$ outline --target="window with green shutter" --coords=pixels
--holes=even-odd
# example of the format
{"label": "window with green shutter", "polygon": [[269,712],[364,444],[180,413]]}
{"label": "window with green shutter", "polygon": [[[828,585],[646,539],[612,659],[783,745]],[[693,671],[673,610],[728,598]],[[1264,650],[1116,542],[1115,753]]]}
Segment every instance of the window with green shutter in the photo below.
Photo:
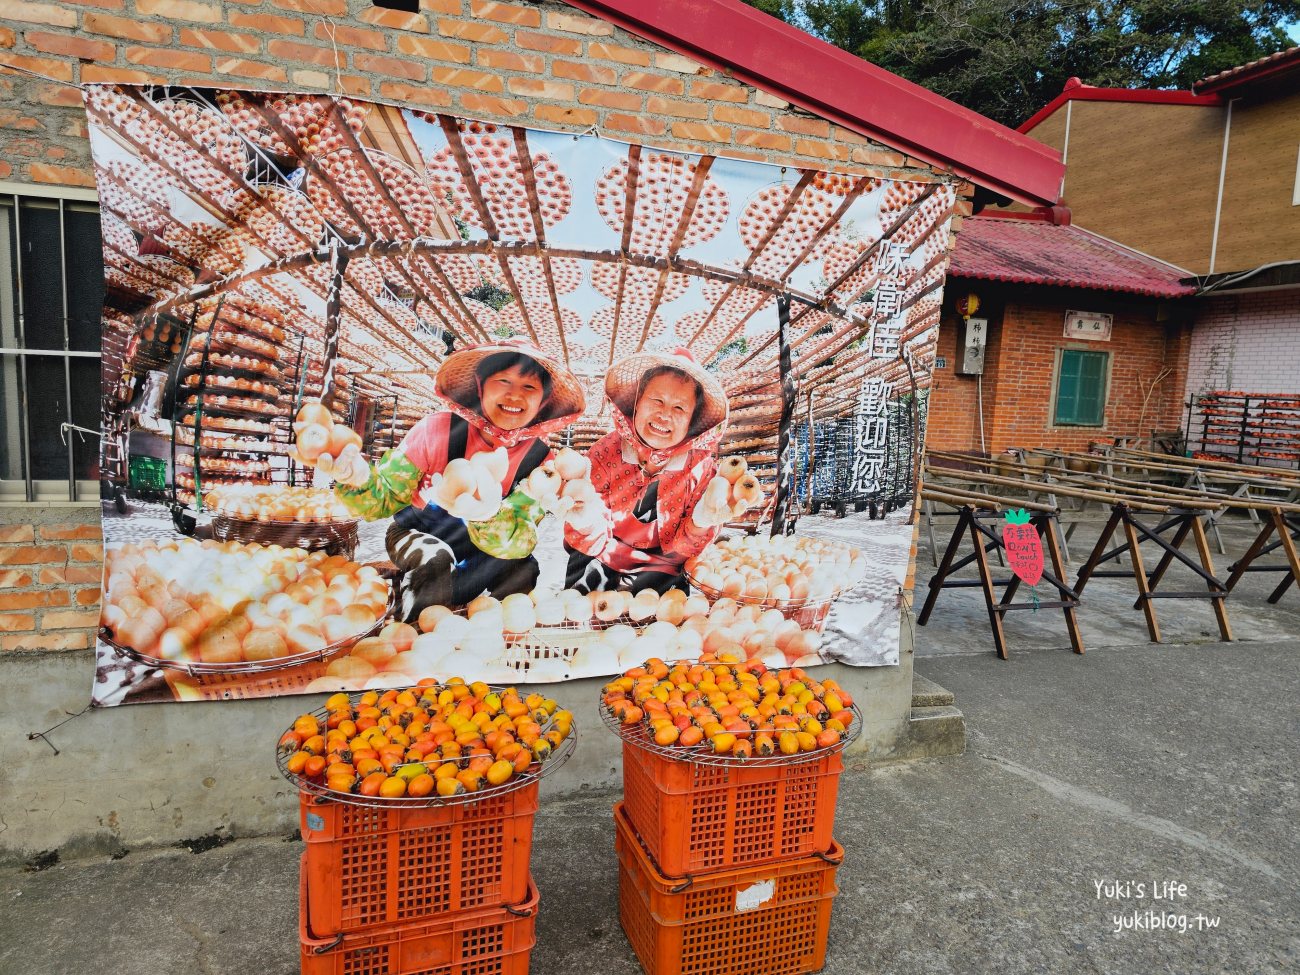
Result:
{"label": "window with green shutter", "polygon": [[1106,380],[1108,353],[1076,350],[1063,350],[1061,355],[1056,394],[1054,424],[1061,425],[1099,426],[1103,424],[1106,395]]}

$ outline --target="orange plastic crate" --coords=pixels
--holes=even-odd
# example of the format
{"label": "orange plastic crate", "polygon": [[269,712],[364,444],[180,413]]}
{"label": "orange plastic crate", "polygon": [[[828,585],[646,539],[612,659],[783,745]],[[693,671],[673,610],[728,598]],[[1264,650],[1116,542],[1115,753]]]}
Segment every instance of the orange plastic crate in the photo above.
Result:
{"label": "orange plastic crate", "polygon": [[738,972],[789,975],[814,972],[824,967],[833,898],[838,894],[834,876],[844,850],[834,843],[829,853],[765,865],[700,874],[684,880],[665,877],[652,862],[619,804],[615,808],[616,844],[619,860],[619,917],[630,944],[648,975],[731,975]]}
{"label": "orange plastic crate", "polygon": [[332,801],[300,792],[300,827],[306,846],[304,869],[310,881],[306,909],[311,928],[319,937],[423,919],[431,915],[523,902],[527,893],[534,817],[538,807],[537,781],[516,790],[476,802],[442,806],[386,809]]}
{"label": "orange plastic crate", "polygon": [[838,751],[801,763],[757,766],[699,764],[665,758],[625,741],[623,747],[624,804],[627,816],[661,870],[669,877],[822,853],[831,848],[839,778],[844,764]]}
{"label": "orange plastic crate", "polygon": [[516,905],[478,909],[355,933],[321,936],[311,928],[307,920],[310,880],[304,857],[300,880],[300,950],[302,975],[528,975],[531,950],[535,943],[535,921],[539,895],[530,878],[524,900]]}

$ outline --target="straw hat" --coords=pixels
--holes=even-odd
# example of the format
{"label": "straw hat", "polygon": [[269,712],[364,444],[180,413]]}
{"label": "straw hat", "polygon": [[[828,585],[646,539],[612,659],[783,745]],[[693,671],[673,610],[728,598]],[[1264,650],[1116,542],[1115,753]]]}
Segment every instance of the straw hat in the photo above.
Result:
{"label": "straw hat", "polygon": [[435,387],[438,394],[468,410],[477,411],[479,407],[479,388],[476,370],[484,359],[500,353],[521,354],[536,361],[551,377],[551,389],[549,397],[530,426],[552,420],[581,414],[585,407],[585,396],[577,379],[555,359],[524,339],[511,338],[471,347],[454,352],[443,362],[436,374]]}
{"label": "straw hat", "polygon": [[630,419],[633,415],[637,398],[642,388],[643,378],[648,371],[661,366],[669,367],[695,380],[703,391],[704,403],[687,437],[694,437],[725,422],[728,415],[728,402],[724,389],[715,376],[704,369],[685,348],[679,348],[671,353],[655,352],[639,352],[613,363],[606,376],[605,393],[617,409]]}

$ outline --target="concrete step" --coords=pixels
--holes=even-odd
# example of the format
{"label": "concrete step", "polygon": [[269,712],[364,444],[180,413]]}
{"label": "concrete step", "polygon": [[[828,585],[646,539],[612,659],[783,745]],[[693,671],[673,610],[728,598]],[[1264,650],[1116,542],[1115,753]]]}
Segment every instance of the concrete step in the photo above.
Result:
{"label": "concrete step", "polygon": [[898,760],[910,760],[962,755],[965,750],[966,738],[964,717],[960,710],[951,705],[926,707],[913,707],[910,712],[907,732],[905,738],[899,742],[889,757]]}
{"label": "concrete step", "polygon": [[932,681],[914,672],[911,705],[912,709],[921,708],[942,707],[954,704],[955,699],[953,694]]}

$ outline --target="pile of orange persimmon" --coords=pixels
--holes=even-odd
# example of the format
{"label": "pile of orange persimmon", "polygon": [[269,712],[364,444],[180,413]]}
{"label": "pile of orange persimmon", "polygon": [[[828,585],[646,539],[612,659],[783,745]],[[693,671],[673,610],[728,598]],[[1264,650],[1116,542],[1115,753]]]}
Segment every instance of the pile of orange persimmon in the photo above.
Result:
{"label": "pile of orange persimmon", "polygon": [[853,724],[852,697],[833,680],[815,681],[800,668],[769,670],[757,659],[742,661],[726,655],[672,663],[654,658],[605,685],[602,700],[609,713],[628,731],[640,728],[658,745],[682,750],[683,759],[693,751],[742,759],[806,753],[837,746]]}
{"label": "pile of orange persimmon", "polygon": [[324,712],[301,714],[279,740],[283,768],[289,773],[340,794],[389,799],[458,796],[500,786],[549,758],[572,731],[572,714],[538,693],[522,696],[515,688],[497,688],[456,677],[440,682],[428,679],[411,688],[366,692],[357,696],[337,692],[325,702]]}

